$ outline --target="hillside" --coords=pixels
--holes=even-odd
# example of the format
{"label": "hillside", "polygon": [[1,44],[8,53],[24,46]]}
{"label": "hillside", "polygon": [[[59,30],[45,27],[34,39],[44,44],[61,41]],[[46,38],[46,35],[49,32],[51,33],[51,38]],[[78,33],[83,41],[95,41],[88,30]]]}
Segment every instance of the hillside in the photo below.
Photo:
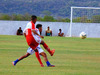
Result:
{"label": "hillside", "polygon": [[15,14],[23,14],[27,13],[32,14],[36,14],[38,16],[44,16],[44,15],[49,13],[50,14],[55,17],[69,17],[70,15],[70,7],[73,6],[92,6],[99,7],[100,5],[100,4],[99,0],[0,0],[0,13]]}

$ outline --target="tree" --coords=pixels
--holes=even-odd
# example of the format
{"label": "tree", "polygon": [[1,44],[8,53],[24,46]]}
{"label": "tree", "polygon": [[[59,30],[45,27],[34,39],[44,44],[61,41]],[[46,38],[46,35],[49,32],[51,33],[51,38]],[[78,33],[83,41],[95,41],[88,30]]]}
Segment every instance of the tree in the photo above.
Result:
{"label": "tree", "polygon": [[11,17],[9,15],[5,14],[3,14],[0,18],[0,20],[10,20]]}
{"label": "tree", "polygon": [[43,21],[43,18],[41,17],[37,17],[38,22],[39,21]]}
{"label": "tree", "polygon": [[44,16],[43,21],[54,21],[56,20],[52,17],[54,16]]}
{"label": "tree", "polygon": [[29,13],[25,13],[23,16],[23,20],[27,21],[31,20],[30,17],[31,15]]}
{"label": "tree", "polygon": [[66,23],[67,22],[70,22],[70,19],[69,18],[65,18]]}
{"label": "tree", "polygon": [[100,23],[100,15],[96,15],[92,17],[92,22],[95,23]]}
{"label": "tree", "polygon": [[84,17],[78,17],[74,19],[73,18],[73,22],[77,22],[86,23],[88,19],[87,20],[87,16],[82,16]]}

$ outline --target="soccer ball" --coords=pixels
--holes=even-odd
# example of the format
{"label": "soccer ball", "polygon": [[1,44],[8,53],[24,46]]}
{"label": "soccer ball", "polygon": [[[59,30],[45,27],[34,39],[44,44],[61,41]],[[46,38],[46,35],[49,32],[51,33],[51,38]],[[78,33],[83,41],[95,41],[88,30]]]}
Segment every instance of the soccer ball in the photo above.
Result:
{"label": "soccer ball", "polygon": [[80,38],[83,39],[84,39],[88,36],[87,35],[85,32],[81,32],[80,34]]}

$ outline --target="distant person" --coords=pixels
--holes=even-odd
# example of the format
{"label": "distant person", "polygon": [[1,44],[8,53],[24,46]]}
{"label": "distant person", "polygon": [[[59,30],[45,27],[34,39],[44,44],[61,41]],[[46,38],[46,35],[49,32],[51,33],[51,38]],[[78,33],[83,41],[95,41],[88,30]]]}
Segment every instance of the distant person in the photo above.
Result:
{"label": "distant person", "polygon": [[52,31],[49,26],[48,26],[46,30],[46,34],[44,35],[48,36],[52,36]]}
{"label": "distant person", "polygon": [[64,35],[63,31],[60,29],[59,28],[58,36],[63,37]]}
{"label": "distant person", "polygon": [[23,35],[23,32],[20,26],[19,29],[17,31],[17,35]]}

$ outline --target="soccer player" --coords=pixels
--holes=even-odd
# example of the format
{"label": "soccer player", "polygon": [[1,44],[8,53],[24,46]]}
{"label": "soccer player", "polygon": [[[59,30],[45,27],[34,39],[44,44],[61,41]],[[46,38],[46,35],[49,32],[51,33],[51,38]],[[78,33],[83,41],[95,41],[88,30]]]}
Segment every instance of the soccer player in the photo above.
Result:
{"label": "soccer player", "polygon": [[[37,48],[37,49],[39,52],[39,54],[43,56],[46,63],[48,67],[56,67],[53,65],[51,65],[47,58],[47,55],[46,54],[40,46],[39,44]],[[33,51],[32,48],[29,47],[26,54],[23,56],[21,56],[18,60],[17,58],[18,62],[23,59],[33,54],[34,53],[35,53],[34,49]],[[36,29],[37,27],[36,31],[39,35],[41,31],[42,33],[42,25],[41,24],[37,24]],[[13,63],[13,65],[16,65],[17,64],[16,59]],[[40,66],[43,67],[45,66]],[[24,33],[25,33],[25,32],[24,31]]]}
{"label": "soccer player", "polygon": [[[31,18],[31,22],[28,23],[25,30],[26,32],[25,37],[26,35],[26,40],[28,44],[32,49],[33,50],[34,50],[37,58],[41,66],[43,66],[43,64],[42,63],[37,49],[36,49],[39,44],[41,43],[45,49],[49,52],[52,57],[53,55],[55,51],[56,50],[52,50],[52,52],[45,42],[40,39],[40,38],[44,38],[44,37],[38,34],[35,29],[35,24],[37,20],[37,18],[34,14]],[[19,61],[17,59],[14,63],[13,61],[13,64]]]}

